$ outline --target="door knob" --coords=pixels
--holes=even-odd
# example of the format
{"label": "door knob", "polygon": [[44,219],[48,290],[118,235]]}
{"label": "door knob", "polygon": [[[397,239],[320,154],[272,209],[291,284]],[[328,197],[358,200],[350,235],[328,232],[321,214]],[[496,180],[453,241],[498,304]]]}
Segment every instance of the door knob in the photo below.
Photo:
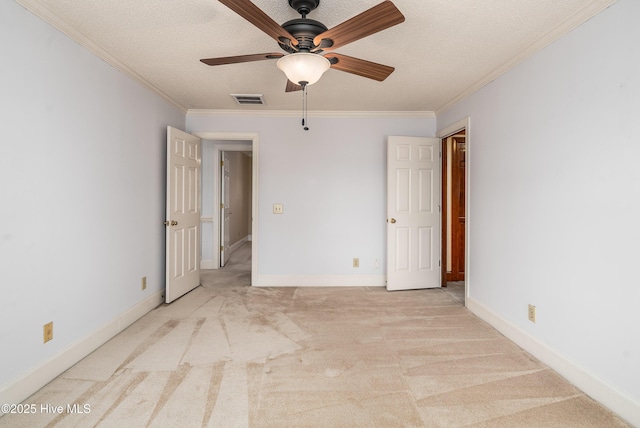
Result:
{"label": "door knob", "polygon": [[393,224],[396,223],[396,219],[394,218],[392,218],[388,221],[391,221],[389,222]]}

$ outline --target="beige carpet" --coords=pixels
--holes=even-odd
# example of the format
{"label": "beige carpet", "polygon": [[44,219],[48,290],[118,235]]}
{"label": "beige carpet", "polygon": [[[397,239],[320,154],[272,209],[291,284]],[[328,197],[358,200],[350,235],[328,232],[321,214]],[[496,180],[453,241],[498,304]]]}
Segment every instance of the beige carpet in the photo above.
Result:
{"label": "beige carpet", "polygon": [[381,288],[250,288],[246,248],[239,251],[227,269],[203,272],[203,285],[170,305],[160,306],[26,400],[30,403],[72,404],[89,405],[90,413],[63,414],[7,415],[0,419],[0,427],[96,427],[455,427],[466,426],[535,427],[612,427],[629,426],[466,310],[453,291],[442,289],[390,293]]}

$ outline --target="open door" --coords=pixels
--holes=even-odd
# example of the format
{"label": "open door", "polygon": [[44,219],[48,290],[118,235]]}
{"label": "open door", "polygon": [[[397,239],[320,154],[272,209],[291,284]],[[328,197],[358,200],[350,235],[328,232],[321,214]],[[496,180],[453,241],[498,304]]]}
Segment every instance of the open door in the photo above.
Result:
{"label": "open door", "polygon": [[387,177],[387,290],[398,290],[441,287],[440,248],[441,244],[440,207],[441,176],[440,169],[440,140],[436,138],[390,136],[388,140]]}
{"label": "open door", "polygon": [[200,284],[200,226],[201,204],[200,186],[201,174],[201,141],[198,137],[168,126],[167,131],[167,150],[166,227],[166,283],[165,302],[169,303],[190,291]]}
{"label": "open door", "polygon": [[221,234],[220,259],[220,267],[224,267],[227,263],[231,252],[230,249],[230,224],[231,220],[230,216],[232,213],[230,203],[230,163],[229,158],[226,152],[222,151],[221,154],[222,159],[221,164],[221,187],[220,191],[221,196],[220,215],[221,222],[220,227]]}

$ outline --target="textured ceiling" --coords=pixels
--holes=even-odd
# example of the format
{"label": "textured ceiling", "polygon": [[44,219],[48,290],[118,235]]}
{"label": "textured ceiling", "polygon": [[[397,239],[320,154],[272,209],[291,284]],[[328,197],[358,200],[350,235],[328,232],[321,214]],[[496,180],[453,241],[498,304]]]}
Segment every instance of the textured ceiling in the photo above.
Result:
{"label": "textured ceiling", "polygon": [[[330,69],[319,82],[309,87],[309,108],[313,110],[336,111],[438,111],[461,96],[480,86],[610,4],[609,0],[393,0],[406,19],[403,23],[340,48],[336,52],[392,66],[397,69],[383,83]],[[286,77],[277,69],[275,60],[209,67],[198,60],[206,58],[281,51],[275,41],[216,0],[16,0],[118,67],[132,73],[184,109],[296,110],[302,105],[300,92],[285,93]],[[320,21],[330,28],[378,4],[381,0],[321,0],[319,7],[307,17]],[[278,24],[299,17],[286,0],[252,0]],[[229,95],[233,93],[263,94],[267,106],[239,106]]]}

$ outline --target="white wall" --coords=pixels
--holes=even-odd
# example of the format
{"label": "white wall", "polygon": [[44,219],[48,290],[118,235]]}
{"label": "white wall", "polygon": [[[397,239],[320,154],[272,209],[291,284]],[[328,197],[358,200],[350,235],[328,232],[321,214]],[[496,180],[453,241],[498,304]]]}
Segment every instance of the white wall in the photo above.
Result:
{"label": "white wall", "polygon": [[229,218],[230,234],[230,243],[231,247],[240,245],[245,242],[250,235],[251,200],[252,196],[251,191],[252,187],[251,172],[252,167],[251,162],[251,158],[246,153],[234,151],[231,151],[224,154],[229,157],[230,163],[229,198],[231,214]]}
{"label": "white wall", "polygon": [[[187,131],[192,132],[254,132],[259,134],[258,178],[259,186],[258,269],[259,285],[360,284],[380,285],[384,283],[386,255],[386,190],[386,138],[390,135],[434,136],[435,130],[435,117],[309,117],[310,131],[302,130],[299,117],[219,116],[196,113],[187,114]],[[283,203],[285,214],[277,215],[272,213],[273,203]],[[354,257],[360,258],[360,268],[354,269],[351,264]],[[380,269],[374,268],[374,259],[381,259]]]}
{"label": "white wall", "polygon": [[213,142],[209,141],[202,141],[202,160],[201,165],[202,193],[201,197],[202,209],[201,228],[202,232],[201,239],[201,269],[210,269],[218,267],[219,263],[216,259],[216,255],[214,251],[214,242],[218,243],[218,230],[215,222],[219,221],[218,209],[216,209],[213,200],[214,193],[219,193],[219,182],[215,175],[214,160],[215,150]]}
{"label": "white wall", "polygon": [[[1,1],[0,6],[0,51],[3,57],[0,72],[0,113],[4,134],[0,159],[0,279],[2,293],[0,303],[0,402],[18,402],[100,343],[157,300],[164,288],[164,231],[165,145],[167,124],[184,128],[184,114],[11,1]],[[54,321],[54,340],[43,345],[43,324]],[[147,289],[142,292],[140,284],[142,276],[147,276]]]}
{"label": "white wall", "polygon": [[[640,1],[622,0],[444,113],[438,115],[439,129],[469,115],[471,120],[469,175],[470,265],[468,271],[469,307],[519,337],[519,342],[557,362],[555,367],[592,395],[640,426],[640,324],[639,315],[640,289],[635,272],[640,242],[640,181],[638,127],[640,112],[640,28],[635,21],[640,15]],[[527,303],[537,306],[537,324],[527,320]]]}

